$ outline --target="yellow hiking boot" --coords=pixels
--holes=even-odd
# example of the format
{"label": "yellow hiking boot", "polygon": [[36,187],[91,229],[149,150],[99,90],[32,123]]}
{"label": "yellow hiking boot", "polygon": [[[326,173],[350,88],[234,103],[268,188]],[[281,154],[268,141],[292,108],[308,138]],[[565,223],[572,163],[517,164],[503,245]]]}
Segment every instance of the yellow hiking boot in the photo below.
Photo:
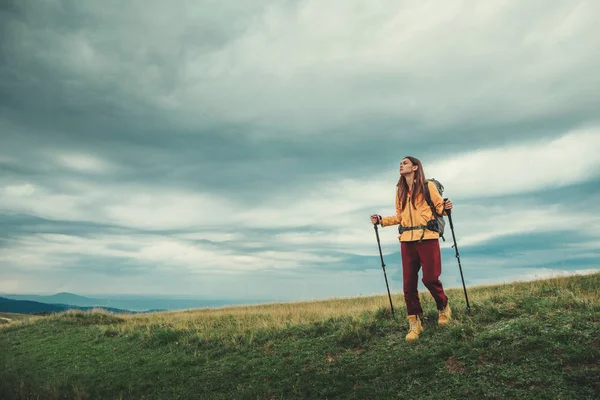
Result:
{"label": "yellow hiking boot", "polygon": [[445,325],[450,321],[451,317],[451,309],[449,305],[449,303],[447,303],[444,309],[439,311],[438,325],[441,326]]}
{"label": "yellow hiking boot", "polygon": [[406,336],[406,341],[410,341],[418,339],[420,333],[424,332],[423,331],[422,325],[420,320],[418,316],[416,315],[409,315],[408,318],[410,326],[409,331]]}

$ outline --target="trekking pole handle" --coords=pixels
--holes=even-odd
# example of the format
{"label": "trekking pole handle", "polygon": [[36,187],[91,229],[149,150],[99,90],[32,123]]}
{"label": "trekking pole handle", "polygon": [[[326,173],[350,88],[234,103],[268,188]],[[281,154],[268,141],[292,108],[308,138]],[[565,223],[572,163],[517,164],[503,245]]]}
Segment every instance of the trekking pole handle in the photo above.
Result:
{"label": "trekking pole handle", "polygon": [[[450,216],[451,210],[445,210],[448,216],[449,214]],[[444,203],[445,205],[445,202],[449,199],[447,198],[443,198]]]}

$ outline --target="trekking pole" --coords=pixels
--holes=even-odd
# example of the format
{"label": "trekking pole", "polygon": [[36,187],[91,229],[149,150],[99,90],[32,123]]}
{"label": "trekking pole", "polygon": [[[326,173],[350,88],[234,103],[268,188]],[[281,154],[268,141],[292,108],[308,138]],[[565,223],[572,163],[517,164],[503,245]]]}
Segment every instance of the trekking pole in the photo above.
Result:
{"label": "trekking pole", "polygon": [[374,227],[377,239],[378,246],[383,270],[389,299],[391,308],[391,311],[394,318],[395,316],[394,310],[393,306],[390,292],[386,273],[385,269],[385,265],[383,259],[382,253],[379,236],[378,233],[378,229],[376,224],[373,224]]}
{"label": "trekking pole", "polygon": [[[451,246],[455,248],[456,255],[455,255],[458,261],[459,268],[465,296],[467,307],[466,309],[467,313],[470,313],[470,308],[467,293],[461,266],[460,258],[457,246],[453,225],[451,214],[451,210],[446,210],[448,217],[452,233],[454,244],[455,245]],[[444,202],[448,200],[449,199],[445,198]]]}

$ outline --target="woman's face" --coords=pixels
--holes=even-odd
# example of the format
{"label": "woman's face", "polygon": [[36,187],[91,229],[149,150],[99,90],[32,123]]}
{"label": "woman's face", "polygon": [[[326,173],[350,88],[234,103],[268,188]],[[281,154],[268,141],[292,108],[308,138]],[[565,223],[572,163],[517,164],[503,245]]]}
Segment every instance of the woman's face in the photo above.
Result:
{"label": "woman's face", "polygon": [[415,171],[417,169],[416,168],[412,162],[407,158],[406,158],[401,161],[399,171],[401,176],[402,175],[406,175],[411,173]]}

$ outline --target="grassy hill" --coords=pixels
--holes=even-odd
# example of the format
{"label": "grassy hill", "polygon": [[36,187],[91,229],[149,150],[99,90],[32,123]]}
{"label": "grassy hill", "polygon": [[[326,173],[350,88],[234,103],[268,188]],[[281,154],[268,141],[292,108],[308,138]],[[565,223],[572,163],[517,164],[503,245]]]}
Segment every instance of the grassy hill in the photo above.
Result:
{"label": "grassy hill", "polygon": [[0,399],[64,398],[95,399],[415,399],[489,398],[494,399],[594,399],[600,391],[600,273],[504,285],[468,288],[472,314],[466,314],[462,288],[448,291],[455,318],[448,327],[436,327],[437,315],[430,294],[422,293],[422,299],[427,311],[424,334],[417,342],[405,343],[406,315],[400,294],[392,297],[398,313],[395,320],[390,314],[387,295],[363,298],[131,315],[75,311],[0,325]]}

